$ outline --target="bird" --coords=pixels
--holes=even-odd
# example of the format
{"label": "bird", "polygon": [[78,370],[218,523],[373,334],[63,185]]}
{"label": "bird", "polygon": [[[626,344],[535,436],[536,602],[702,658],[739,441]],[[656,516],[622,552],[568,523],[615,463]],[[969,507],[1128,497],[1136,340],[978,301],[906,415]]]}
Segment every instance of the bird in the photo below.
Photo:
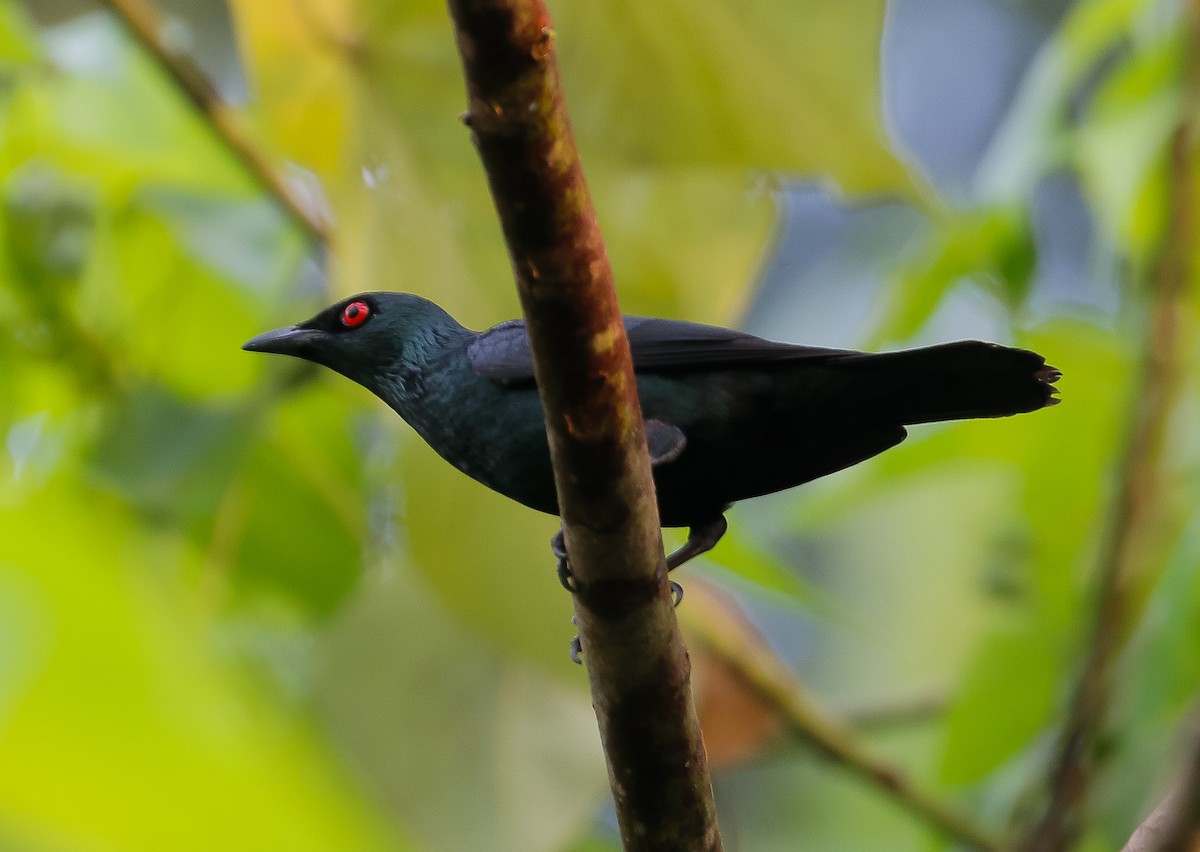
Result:
{"label": "bird", "polygon": [[[1063,374],[1035,352],[972,339],[883,354],[773,342],[741,331],[678,320],[629,316],[624,318],[643,416],[662,527],[688,527],[687,541],[667,557],[668,571],[713,548],[728,529],[724,513],[738,501],[795,487],[869,459],[905,440],[908,426],[932,422],[1002,417],[1035,411],[1061,402],[1055,384]],[[513,319],[483,331],[470,331],[432,301],[404,292],[366,292],[343,299],[300,323],[262,333],[243,344],[244,350],[293,356],[324,366],[363,386],[385,402],[446,461],[480,483],[534,510],[559,515],[549,448],[525,322]],[[553,542],[563,585],[574,592],[560,532]]]}

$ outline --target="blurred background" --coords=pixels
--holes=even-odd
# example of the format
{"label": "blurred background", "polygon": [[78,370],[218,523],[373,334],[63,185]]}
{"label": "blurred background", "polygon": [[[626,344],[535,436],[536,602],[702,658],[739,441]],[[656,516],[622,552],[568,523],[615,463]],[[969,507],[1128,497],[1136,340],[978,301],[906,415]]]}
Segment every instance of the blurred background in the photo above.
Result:
{"label": "blurred background", "polygon": [[[205,118],[104,2],[0,0],[0,848],[18,850],[616,850],[619,846],[584,672],[568,661],[571,603],[556,581],[547,543],[557,522],[498,497],[448,467],[373,396],[335,375],[239,351],[244,340],[361,289],[406,290],[430,297],[475,329],[518,315],[519,308],[482,170],[458,116],[466,102],[448,14],[435,0],[156,0],[160,37],[171,51],[191,57],[230,108]],[[1200,190],[1171,144],[1195,84],[1182,3],[1152,0],[671,0],[552,3],[568,103],[626,311],[727,324],[780,340],[881,350],[973,336],[1036,349],[1065,372],[1062,407],[1015,419],[922,427],[888,454],[803,488],[736,506],[726,541],[679,576],[726,849],[921,850],[955,846],[886,795],[808,748],[699,637],[717,621],[780,655],[829,709],[860,725],[867,745],[918,785],[1000,832],[1035,812],[1095,611],[1096,573],[1110,547],[1130,424],[1151,405],[1140,379],[1149,317],[1168,313],[1181,332],[1158,405],[1164,433],[1151,449],[1113,677],[1114,683],[1082,848],[1117,849],[1170,785],[1200,675],[1200,523],[1192,272],[1189,203]],[[330,222],[325,246],[245,166],[217,129],[222,121],[250,142],[304,207]],[[1163,307],[1161,262],[1175,247],[1186,293]]]}

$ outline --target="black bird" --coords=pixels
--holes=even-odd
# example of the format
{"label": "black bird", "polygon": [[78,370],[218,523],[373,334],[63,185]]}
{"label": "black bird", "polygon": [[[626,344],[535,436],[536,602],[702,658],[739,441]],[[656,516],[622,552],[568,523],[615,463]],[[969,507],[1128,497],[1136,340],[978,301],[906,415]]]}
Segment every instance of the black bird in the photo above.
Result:
{"label": "black bird", "polygon": [[[903,441],[907,424],[1008,416],[1059,403],[1053,383],[1062,375],[1035,352],[976,341],[963,341],[881,355],[778,343],[733,330],[673,320],[627,317],[626,321],[655,478],[661,522],[665,527],[689,527],[689,540],[667,559],[670,569],[713,547],[727,529],[723,513],[736,501],[793,487],[865,460]],[[549,451],[524,322],[513,320],[479,333],[465,328],[434,303],[410,294],[373,292],[347,298],[302,323],[261,334],[242,346],[246,350],[290,355],[321,364],[357,382],[384,400],[447,461],[484,485],[534,509],[558,515]]]}

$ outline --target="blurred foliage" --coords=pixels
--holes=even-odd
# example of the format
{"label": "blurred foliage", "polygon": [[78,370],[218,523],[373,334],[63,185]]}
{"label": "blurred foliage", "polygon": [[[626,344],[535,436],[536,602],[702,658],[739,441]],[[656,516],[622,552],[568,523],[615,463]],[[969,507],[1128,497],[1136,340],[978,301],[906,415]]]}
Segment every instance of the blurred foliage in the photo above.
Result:
{"label": "blurred foliage", "polygon": [[[38,29],[21,3],[0,3],[0,697],[0,847],[19,849],[615,849],[606,780],[582,672],[567,662],[570,604],[554,577],[546,544],[556,523],[490,493],[449,468],[365,392],[333,376],[238,351],[252,333],[305,316],[334,296],[371,288],[418,291],[477,328],[516,315],[516,299],[485,180],[458,115],[465,99],[445,5],[431,0],[234,0],[237,55],[254,96],[239,112],[258,140],[336,223],[328,256],[312,247],[114,19],[92,12]],[[892,345],[917,337],[965,294],[1014,341],[1046,353],[1066,373],[1064,406],[1032,417],[919,429],[904,447],[810,487],[736,508],[728,541],[683,581],[731,588],[757,629],[836,707],[887,706],[933,688],[946,706],[915,723],[877,728],[872,743],[945,797],[1003,827],[1038,779],[1081,652],[1093,569],[1131,406],[1146,288],[1165,228],[1167,140],[1179,123],[1183,44],[1177,9],[1151,0],[1083,0],[1072,5],[1027,69],[982,162],[970,202],[948,203],[918,177],[879,117],[883,1],[556,3],[557,40],[574,123],[627,311],[730,323],[758,296],[751,282],[773,259],[772,229],[788,178],[823,182],[848,210],[901,201],[923,224],[888,265],[869,342]],[[1092,848],[1118,847],[1166,786],[1178,725],[1196,696],[1200,607],[1195,382],[1189,382],[1168,434],[1159,537],[1138,583],[1144,603],[1122,662],[1110,757],[1089,821]],[[719,665],[694,654],[723,824],[733,848],[926,849],[941,842],[878,794],[781,739],[778,726]],[[1124,269],[1120,306],[1107,312],[1098,293],[1047,296],[1034,205],[1044,181],[1066,173],[1079,183],[1096,236],[1078,262]]]}

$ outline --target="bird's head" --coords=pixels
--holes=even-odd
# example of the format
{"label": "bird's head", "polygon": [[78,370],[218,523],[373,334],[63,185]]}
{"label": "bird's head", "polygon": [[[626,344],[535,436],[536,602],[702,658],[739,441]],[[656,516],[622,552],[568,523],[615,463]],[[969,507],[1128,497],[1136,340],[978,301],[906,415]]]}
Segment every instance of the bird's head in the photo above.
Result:
{"label": "bird's head", "polygon": [[372,292],[355,295],[330,306],[306,321],[263,333],[246,342],[242,348],[249,351],[290,355],[328,367],[386,398],[385,387],[399,375],[421,368],[434,350],[449,338],[466,331],[437,305],[415,295],[386,292]]}

